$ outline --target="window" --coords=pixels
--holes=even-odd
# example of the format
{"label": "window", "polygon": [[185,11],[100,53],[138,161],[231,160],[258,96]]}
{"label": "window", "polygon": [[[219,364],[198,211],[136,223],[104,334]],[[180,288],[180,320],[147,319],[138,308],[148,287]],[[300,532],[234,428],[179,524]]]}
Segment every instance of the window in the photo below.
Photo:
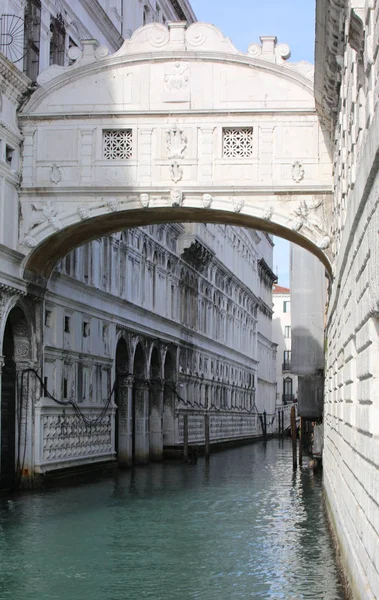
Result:
{"label": "window", "polygon": [[291,351],[287,350],[285,352],[284,350],[283,361],[283,370],[289,371],[291,367]]}
{"label": "window", "polygon": [[24,48],[25,52],[23,68],[24,72],[32,81],[36,81],[39,71],[40,40],[41,26],[41,4],[40,0],[27,0],[24,17]]}
{"label": "window", "polygon": [[45,310],[45,326],[49,328],[51,327],[52,311],[50,310]]}
{"label": "window", "polygon": [[64,332],[69,333],[70,331],[70,318],[69,316],[65,316],[64,319]]}
{"label": "window", "polygon": [[103,155],[106,160],[123,160],[132,158],[132,129],[125,129],[121,130],[103,130]]}
{"label": "window", "polygon": [[285,404],[293,402],[293,382],[291,378],[290,377],[286,377],[283,381],[283,404]]}
{"label": "window", "polygon": [[146,5],[144,5],[143,12],[143,25],[146,25],[149,21],[149,7]]}
{"label": "window", "polygon": [[284,337],[287,338],[291,338],[291,326],[285,326],[284,333]]}
{"label": "window", "polygon": [[253,128],[223,128],[223,156],[227,158],[247,158],[253,156]]}
{"label": "window", "polygon": [[61,14],[51,20],[50,29],[51,36],[50,43],[50,60],[49,64],[52,65],[54,64],[63,66],[65,61],[65,29],[64,22]]}
{"label": "window", "polygon": [[69,379],[65,378],[63,380],[63,398],[66,399],[67,399],[68,395],[68,380]]}
{"label": "window", "polygon": [[6,162],[8,166],[12,168],[14,159],[15,152],[14,154],[14,149],[8,145],[6,145],[5,148],[5,162]]}
{"label": "window", "polygon": [[289,313],[290,311],[290,301],[283,301],[283,312],[285,313]]}

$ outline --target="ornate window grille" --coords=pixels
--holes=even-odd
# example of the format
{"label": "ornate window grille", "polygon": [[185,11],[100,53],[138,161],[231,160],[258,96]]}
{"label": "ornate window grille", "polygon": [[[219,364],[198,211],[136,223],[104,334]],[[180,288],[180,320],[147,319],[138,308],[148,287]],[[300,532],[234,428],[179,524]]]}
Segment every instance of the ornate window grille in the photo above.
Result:
{"label": "ornate window grille", "polygon": [[106,160],[123,160],[132,158],[132,154],[133,150],[132,145],[132,129],[124,129],[120,130],[103,130],[103,155]]}
{"label": "ornate window grille", "polygon": [[243,128],[223,128],[223,156],[227,158],[250,158],[253,154],[253,128],[247,127]]}

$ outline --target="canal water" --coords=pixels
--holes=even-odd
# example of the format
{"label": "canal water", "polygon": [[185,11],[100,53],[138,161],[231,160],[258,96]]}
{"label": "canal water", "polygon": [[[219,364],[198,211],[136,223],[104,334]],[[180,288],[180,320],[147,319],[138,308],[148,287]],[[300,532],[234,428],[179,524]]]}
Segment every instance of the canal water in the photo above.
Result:
{"label": "canal water", "polygon": [[200,458],[196,465],[170,464],[154,464],[73,486],[0,497],[0,600],[193,600],[282,599],[339,600],[344,598],[328,533],[322,502],[322,479],[306,467],[293,474],[290,443],[272,440],[212,455],[209,463]]}

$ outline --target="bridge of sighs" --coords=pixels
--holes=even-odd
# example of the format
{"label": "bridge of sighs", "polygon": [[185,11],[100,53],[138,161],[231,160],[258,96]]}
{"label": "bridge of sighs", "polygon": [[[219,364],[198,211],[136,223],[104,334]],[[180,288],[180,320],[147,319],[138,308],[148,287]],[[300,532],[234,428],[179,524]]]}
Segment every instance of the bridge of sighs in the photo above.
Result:
{"label": "bridge of sighs", "polygon": [[273,233],[299,244],[314,253],[330,271],[334,252],[330,218],[332,198],[331,161],[326,135],[315,109],[312,64],[289,62],[290,49],[272,37],[261,37],[261,44],[252,44],[246,54],[242,53],[212,25],[197,23],[188,27],[182,22],[168,25],[150,24],[140,29],[112,56],[93,40],[85,40],[82,50],[71,48],[72,66],[66,67],[52,66],[39,76],[40,87],[24,105],[19,115],[24,140],[19,248],[25,254],[24,273],[29,280],[46,281],[57,261],[74,247],[103,235],[129,227],[162,222],[214,222],[247,226]]}

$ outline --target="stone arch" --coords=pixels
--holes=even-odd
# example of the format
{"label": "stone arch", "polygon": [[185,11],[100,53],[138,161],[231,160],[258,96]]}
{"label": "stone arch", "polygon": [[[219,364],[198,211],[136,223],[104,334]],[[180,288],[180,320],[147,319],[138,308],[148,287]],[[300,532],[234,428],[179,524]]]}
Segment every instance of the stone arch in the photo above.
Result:
{"label": "stone arch", "polygon": [[20,478],[27,470],[30,458],[28,451],[27,426],[31,427],[31,399],[28,394],[33,395],[32,390],[36,381],[30,381],[30,372],[25,375],[28,382],[25,390],[25,380],[23,371],[31,366],[33,351],[30,325],[26,315],[16,299],[10,302],[9,311],[5,320],[3,333],[1,341],[2,353],[1,385],[0,424],[0,487],[13,488],[16,484],[16,475],[18,470]]}
{"label": "stone arch", "polygon": [[168,349],[164,358],[163,371],[164,379],[163,402],[163,446],[166,447],[172,445],[175,439],[175,417],[176,395],[177,369],[176,357],[174,353],[171,349]]}

